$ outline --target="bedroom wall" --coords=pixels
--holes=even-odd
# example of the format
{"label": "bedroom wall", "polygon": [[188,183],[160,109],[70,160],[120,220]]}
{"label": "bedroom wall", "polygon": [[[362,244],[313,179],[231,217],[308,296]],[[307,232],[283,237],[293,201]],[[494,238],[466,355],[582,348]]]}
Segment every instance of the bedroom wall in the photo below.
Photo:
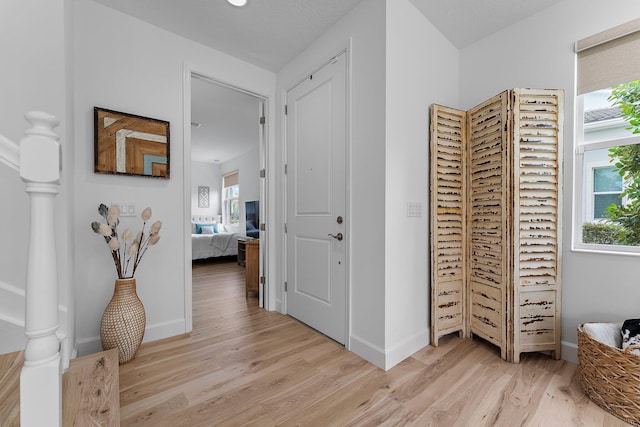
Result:
{"label": "bedroom wall", "polygon": [[[429,107],[432,103],[455,104],[458,98],[459,53],[409,0],[387,0],[386,61],[386,151],[385,264],[386,312],[385,335],[386,369],[394,365],[429,343],[430,284],[429,251]],[[422,215],[418,217],[407,217],[407,205],[410,201],[422,205]]]}
{"label": "bedroom wall", "polygon": [[[75,248],[76,263],[78,340],[82,355],[99,350],[99,323],[101,315],[113,292],[115,270],[104,242],[90,230],[89,223],[99,219],[96,210],[100,202],[133,201],[139,214],[147,205],[153,208],[153,220],[163,220],[160,242],[147,253],[136,275],[139,295],[146,308],[147,322],[145,342],[190,331],[188,316],[190,308],[190,245],[188,240],[191,167],[190,159],[185,160],[185,134],[189,136],[189,129],[184,129],[185,104],[183,98],[186,66],[214,79],[274,98],[275,74],[168,32],[88,0],[75,1],[74,52],[76,139],[80,141],[75,150],[76,161]],[[93,106],[102,107],[170,121],[171,139],[170,143],[171,175],[169,180],[93,174]],[[137,217],[121,221],[137,230],[141,220]]]}
{"label": "bedroom wall", "polygon": [[[192,215],[201,215],[212,216],[221,214],[221,194],[222,182],[220,169],[220,165],[215,163],[208,163],[192,161],[191,166],[191,211]],[[198,208],[198,186],[209,186],[209,208]]]}
{"label": "bedroom wall", "polygon": [[519,87],[561,88],[565,91],[564,169],[562,278],[563,282],[562,303],[562,324],[563,358],[576,362],[576,328],[584,321],[614,321],[638,317],[637,300],[628,296],[637,294],[640,265],[637,256],[611,255],[571,251],[571,233],[574,172],[573,168],[574,106],[575,41],[636,18],[640,17],[640,3],[632,0],[614,0],[606,2],[595,0],[567,0],[477,42],[461,51],[460,82],[460,108],[467,109],[508,88]]}
{"label": "bedroom wall", "polygon": [[[70,208],[73,198],[73,118],[71,112],[71,35],[68,30],[71,26],[71,0],[7,0],[2,3],[0,18],[0,53],[3,65],[0,69],[0,91],[2,99],[0,103],[0,133],[15,142],[20,141],[29,125],[24,118],[26,111],[39,110],[54,114],[61,122],[54,131],[59,135],[62,149],[61,193],[55,198],[56,254],[58,263],[59,301],[59,335],[69,340],[63,342],[63,361],[69,358],[71,350],[68,342],[73,343],[73,290],[70,284],[72,235],[69,226],[74,215]],[[1,164],[0,169],[0,194],[3,201],[0,216],[0,233],[4,242],[0,247],[0,353],[22,349],[26,340],[24,334],[24,297],[29,221],[29,201],[18,173]]]}
{"label": "bedroom wall", "polygon": [[238,232],[244,235],[246,231],[246,225],[244,221],[245,215],[245,201],[260,200],[260,178],[259,176],[260,164],[258,140],[256,137],[256,147],[249,152],[220,164],[221,176],[234,171],[238,171],[239,186],[240,216],[240,222],[238,226]]}
{"label": "bedroom wall", "polygon": [[[348,123],[350,135],[348,183],[349,187],[349,217],[351,221],[347,224],[350,270],[350,334],[347,345],[351,350],[379,366],[384,366],[385,340],[385,215],[385,115],[385,0],[368,0],[360,3],[346,16],[278,73],[278,96],[282,99],[287,89],[320,66],[341,50],[350,46],[351,73],[350,77],[351,91],[349,95],[351,106],[350,119]],[[282,284],[285,278],[281,275],[277,280],[278,306],[282,304]],[[284,147],[279,146],[277,171],[283,171]],[[277,217],[284,218],[282,194],[278,194],[278,208]],[[282,242],[279,242],[279,259],[285,259]],[[278,188],[282,188],[283,173],[278,172]],[[278,224],[276,234],[281,236],[283,224]],[[284,123],[283,114],[279,111],[278,123]],[[278,140],[283,141],[284,137],[279,126]]]}

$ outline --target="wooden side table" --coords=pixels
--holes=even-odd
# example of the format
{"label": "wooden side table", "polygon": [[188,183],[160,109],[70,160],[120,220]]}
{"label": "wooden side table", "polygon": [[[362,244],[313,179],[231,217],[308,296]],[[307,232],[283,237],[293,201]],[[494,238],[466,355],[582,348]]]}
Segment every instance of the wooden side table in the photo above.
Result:
{"label": "wooden side table", "polygon": [[246,256],[245,260],[246,274],[246,296],[248,299],[249,292],[259,292],[259,240],[245,241]]}

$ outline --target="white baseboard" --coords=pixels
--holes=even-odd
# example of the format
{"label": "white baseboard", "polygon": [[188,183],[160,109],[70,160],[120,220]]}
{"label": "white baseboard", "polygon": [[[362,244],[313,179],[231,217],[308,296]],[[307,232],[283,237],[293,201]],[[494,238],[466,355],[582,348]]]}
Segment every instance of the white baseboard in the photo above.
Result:
{"label": "white baseboard", "polygon": [[185,333],[186,323],[184,318],[183,318],[165,322],[146,326],[143,342],[148,342],[183,334]]}
{"label": "white baseboard", "polygon": [[565,360],[574,363],[578,364],[578,348],[577,344],[565,341],[561,341],[561,356],[562,360]]}
{"label": "white baseboard", "polygon": [[83,338],[77,340],[77,356],[79,357],[87,355],[96,353],[102,351],[100,337],[98,336],[92,336],[94,337]]}
{"label": "white baseboard", "polygon": [[353,335],[350,337],[349,350],[382,369],[388,370],[416,352],[429,344],[430,331],[428,328],[423,331],[415,335],[388,349],[383,349],[357,336]]}
{"label": "white baseboard", "polygon": [[385,354],[384,350],[365,340],[353,334],[350,337],[349,346],[348,350],[354,353],[378,367],[385,370]]}
{"label": "white baseboard", "polygon": [[430,329],[426,327],[426,329],[406,339],[400,343],[386,350],[386,365],[384,369],[388,370],[405,359],[426,346],[430,344]]}
{"label": "white baseboard", "polygon": [[[153,341],[178,335],[184,334],[186,325],[184,318],[146,326],[143,343]],[[101,341],[99,336],[94,336],[77,340],[77,355],[82,356],[95,353],[102,351]]]}

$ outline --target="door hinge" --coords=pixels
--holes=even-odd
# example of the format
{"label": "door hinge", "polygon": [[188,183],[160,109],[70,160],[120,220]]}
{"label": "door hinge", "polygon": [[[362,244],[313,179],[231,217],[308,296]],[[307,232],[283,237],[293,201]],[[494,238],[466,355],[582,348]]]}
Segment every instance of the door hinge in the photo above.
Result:
{"label": "door hinge", "polygon": [[265,178],[266,176],[266,171],[264,168],[260,170],[259,174],[260,178]]}
{"label": "door hinge", "polygon": [[287,223],[284,223],[284,232],[286,233],[288,232],[287,227]]}
{"label": "door hinge", "polygon": [[264,223],[260,223],[259,228],[260,231],[266,231],[266,224]]}
{"label": "door hinge", "polygon": [[284,108],[284,114],[287,115],[288,113],[288,107],[285,103]]}
{"label": "door hinge", "polygon": [[259,118],[259,124],[264,125],[266,123],[266,119],[265,116],[263,116]]}
{"label": "door hinge", "polygon": [[284,166],[284,171],[285,175],[288,174],[288,166],[286,163]]}
{"label": "door hinge", "polygon": [[287,292],[288,290],[288,284],[285,280],[284,285],[284,292]]}
{"label": "door hinge", "polygon": [[260,281],[259,283],[264,285],[266,283],[266,279],[265,276],[260,276]]}

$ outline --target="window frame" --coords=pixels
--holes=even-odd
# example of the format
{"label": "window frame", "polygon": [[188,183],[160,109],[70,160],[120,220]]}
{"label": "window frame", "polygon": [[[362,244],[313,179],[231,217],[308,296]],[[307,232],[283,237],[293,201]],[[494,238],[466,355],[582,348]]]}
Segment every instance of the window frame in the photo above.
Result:
{"label": "window frame", "polygon": [[599,195],[618,195],[622,205],[626,205],[627,201],[627,197],[619,197],[624,192],[625,188],[624,180],[621,183],[620,191],[595,191],[595,171],[599,169],[615,169],[615,166],[610,163],[600,162],[592,162],[586,165],[587,169],[586,172],[589,176],[587,185],[588,191],[588,197],[586,201],[587,207],[585,211],[586,220],[594,222],[604,220],[604,217],[595,217],[595,211],[596,203],[595,198]]}
{"label": "window frame", "polygon": [[[229,225],[238,225],[240,222],[239,218],[240,214],[239,193],[239,184],[234,184],[234,185],[223,188],[223,200],[224,210],[223,223]],[[238,206],[238,217],[236,222],[233,222],[232,212],[231,212],[234,200],[236,201]],[[237,192],[238,196],[234,197],[229,197],[229,193],[233,193],[233,187],[237,188]]]}
{"label": "window frame", "polygon": [[[589,165],[589,170],[585,172],[585,163],[584,156],[585,152],[611,148],[619,146],[640,144],[640,135],[633,135],[625,137],[599,140],[588,142],[584,142],[584,95],[578,95],[575,99],[574,168],[574,205],[572,250],[579,252],[585,252],[628,255],[640,256],[640,246],[610,245],[586,243],[582,243],[582,227],[585,221],[600,221],[588,218],[593,215],[593,202],[584,198],[588,195],[590,198],[593,194],[593,176],[588,176],[603,162],[593,162]],[[600,166],[611,166],[610,162]],[[585,192],[585,185],[589,186]],[[623,203],[627,201],[623,198]]]}
{"label": "window frame", "polygon": [[640,255],[640,246],[604,245],[582,243],[582,228],[585,205],[584,151],[640,143],[638,136],[617,138],[585,143],[584,138],[584,95],[593,91],[637,79],[640,68],[640,62],[636,53],[640,48],[640,17],[577,41],[575,47],[574,126],[573,197],[572,250],[576,251],[593,252],[609,254]]}
{"label": "window frame", "polygon": [[[235,170],[223,175],[222,184],[223,217],[222,220],[225,225],[240,225],[240,194],[239,175],[239,171]],[[237,221],[233,222],[232,210],[233,202],[236,201],[238,210]],[[238,190],[235,192],[236,196],[232,197],[234,188]]]}

